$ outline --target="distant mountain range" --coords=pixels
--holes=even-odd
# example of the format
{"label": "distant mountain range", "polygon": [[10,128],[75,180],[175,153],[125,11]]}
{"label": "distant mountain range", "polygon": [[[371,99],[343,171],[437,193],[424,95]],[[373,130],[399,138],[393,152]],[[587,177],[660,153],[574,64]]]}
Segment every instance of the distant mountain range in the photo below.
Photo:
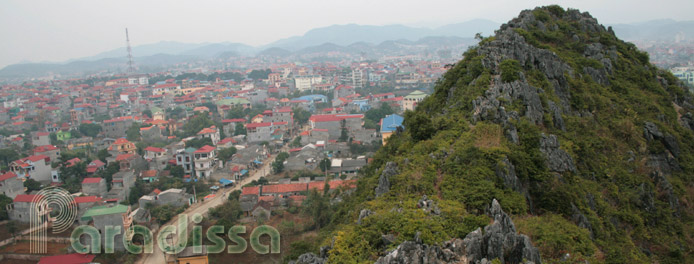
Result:
{"label": "distant mountain range", "polygon": [[[255,47],[239,43],[186,43],[166,41],[132,47],[136,65],[143,71],[157,71],[168,65],[193,61],[244,56],[265,56],[282,57],[331,52],[366,55],[383,54],[396,55],[416,51],[429,51],[474,44],[473,36],[478,32],[486,36],[493,34],[494,29],[498,28],[500,24],[487,20],[478,19],[456,24],[451,24],[435,28],[418,28],[401,25],[376,26],[351,24],[345,25],[336,25],[313,29],[303,35],[281,39],[269,44]],[[118,48],[91,56],[71,60],[61,63],[26,63],[10,65],[0,70],[0,78],[20,78],[44,76],[51,73],[67,75],[75,75],[109,70],[115,72],[122,72],[125,67],[125,48]],[[694,21],[658,20],[634,24],[617,24],[612,26],[619,37],[630,41],[651,40],[673,40],[677,35],[690,39],[694,38]]]}

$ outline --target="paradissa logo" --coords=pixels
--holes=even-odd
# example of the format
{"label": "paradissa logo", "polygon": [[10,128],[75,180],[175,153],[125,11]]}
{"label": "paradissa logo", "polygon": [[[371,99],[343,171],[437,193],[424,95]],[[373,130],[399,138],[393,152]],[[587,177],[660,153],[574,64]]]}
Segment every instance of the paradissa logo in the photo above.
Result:
{"label": "paradissa logo", "polygon": [[[114,253],[116,246],[116,237],[120,235],[122,244],[127,251],[132,254],[153,253],[153,234],[151,230],[141,225],[134,225],[125,230],[121,236],[121,226],[105,226],[103,231],[105,236],[104,243],[104,253]],[[246,226],[234,226],[228,230],[227,235],[233,244],[227,248],[226,242],[220,235],[225,233],[224,226],[214,225],[209,228],[206,233],[207,240],[215,244],[206,246],[206,252],[211,254],[222,253],[226,247],[228,253],[235,254],[246,252],[248,244],[239,234],[246,234]],[[184,250],[188,242],[188,214],[181,214],[178,219],[177,226],[169,225],[162,228],[157,237],[157,244],[164,253],[177,254]],[[92,226],[85,225],[75,228],[71,235],[71,245],[76,252],[84,254],[90,253],[95,254],[101,253],[101,245],[102,239],[100,230]],[[255,228],[250,235],[250,243],[253,250],[260,254],[275,253],[280,253],[280,234],[274,227],[263,225]],[[203,253],[202,226],[196,225],[191,229],[193,253]],[[261,245],[260,238],[267,234],[270,238],[270,245]],[[203,218],[201,214],[193,214],[192,223],[199,224]],[[132,240],[136,235],[140,235],[143,239],[142,245],[135,245]],[[83,244],[80,238],[90,238],[88,243]]]}

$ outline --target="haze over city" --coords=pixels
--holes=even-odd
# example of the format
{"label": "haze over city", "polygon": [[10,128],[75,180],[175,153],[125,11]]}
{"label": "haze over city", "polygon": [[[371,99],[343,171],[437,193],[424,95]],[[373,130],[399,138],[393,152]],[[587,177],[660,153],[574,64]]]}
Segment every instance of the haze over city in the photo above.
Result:
{"label": "haze over city", "polygon": [[694,35],[694,1],[595,0],[549,1],[360,0],[316,1],[141,1],[0,1],[0,183],[0,264],[83,264],[87,263],[180,264],[240,263],[277,264],[527,263],[686,263],[694,261]]}
{"label": "haze over city", "polygon": [[124,27],[130,28],[131,41],[134,46],[165,41],[174,41],[188,43],[217,42],[237,42],[254,46],[267,44],[280,39],[303,34],[310,29],[338,24],[384,25],[399,24],[421,27],[432,27],[478,19],[486,19],[501,23],[517,15],[517,11],[533,6],[558,3],[563,6],[590,12],[606,24],[639,22],[658,19],[691,20],[694,2],[683,0],[654,1],[636,0],[602,1],[598,0],[554,1],[515,1],[511,0],[473,1],[438,0],[434,1],[371,1],[367,0],[313,1],[306,0],[290,1],[184,1],[173,4],[169,1],[22,1],[10,0],[0,3],[0,33],[3,37],[0,47],[0,68],[11,64],[23,62],[59,62],[88,56],[124,46]]}

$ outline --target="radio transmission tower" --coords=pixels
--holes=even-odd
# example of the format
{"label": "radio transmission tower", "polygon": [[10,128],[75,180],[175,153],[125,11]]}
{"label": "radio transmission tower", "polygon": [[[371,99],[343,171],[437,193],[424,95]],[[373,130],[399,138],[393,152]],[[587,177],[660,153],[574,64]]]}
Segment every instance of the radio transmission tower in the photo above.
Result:
{"label": "radio transmission tower", "polygon": [[128,74],[133,74],[135,71],[134,67],[133,62],[132,50],[130,45],[128,33],[128,29],[127,28],[125,29],[126,35],[126,40],[128,56],[128,68],[127,70]]}

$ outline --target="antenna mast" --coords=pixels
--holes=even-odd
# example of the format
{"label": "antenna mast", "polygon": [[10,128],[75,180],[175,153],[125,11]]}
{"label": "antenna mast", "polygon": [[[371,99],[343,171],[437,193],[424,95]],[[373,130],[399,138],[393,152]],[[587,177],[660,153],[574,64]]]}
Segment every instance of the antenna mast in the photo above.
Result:
{"label": "antenna mast", "polygon": [[128,56],[128,68],[127,70],[128,74],[133,74],[135,70],[134,69],[133,62],[132,51],[129,40],[128,30],[127,28],[125,29],[126,35],[126,40]]}

